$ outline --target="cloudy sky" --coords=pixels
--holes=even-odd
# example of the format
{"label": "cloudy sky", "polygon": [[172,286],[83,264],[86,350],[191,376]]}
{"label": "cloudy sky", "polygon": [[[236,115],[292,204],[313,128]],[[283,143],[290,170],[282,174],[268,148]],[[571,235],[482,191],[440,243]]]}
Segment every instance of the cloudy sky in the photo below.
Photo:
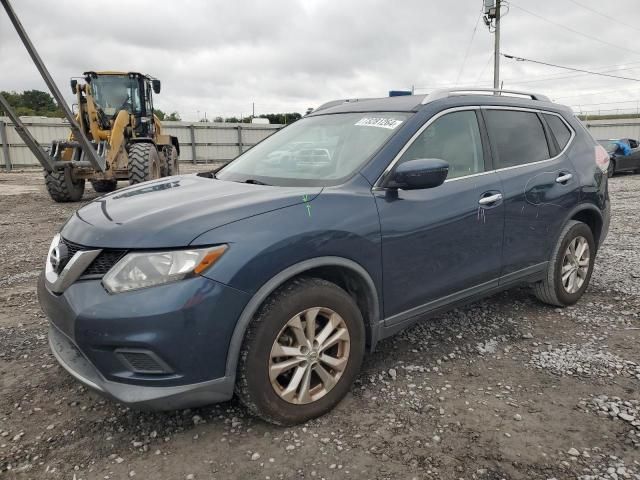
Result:
{"label": "cloudy sky", "polygon": [[[179,111],[184,120],[195,120],[206,112],[208,117],[250,114],[253,101],[257,113],[303,111],[330,99],[385,96],[389,90],[415,87],[418,94],[440,86],[463,85],[491,86],[493,37],[479,18],[483,0],[401,0],[396,2],[375,0],[215,0],[78,2],[67,0],[12,0],[15,9],[58,85],[67,95],[69,78],[86,70],[114,69],[140,71],[162,79],[163,91],[154,101],[164,111]],[[511,0],[502,24],[502,52],[530,59],[640,79],[640,2],[636,0]],[[531,63],[502,59],[501,74],[505,88],[519,88],[544,93],[579,110],[636,109],[640,101],[640,83],[576,73]],[[46,89],[43,83],[2,9],[0,9],[0,90]]]}

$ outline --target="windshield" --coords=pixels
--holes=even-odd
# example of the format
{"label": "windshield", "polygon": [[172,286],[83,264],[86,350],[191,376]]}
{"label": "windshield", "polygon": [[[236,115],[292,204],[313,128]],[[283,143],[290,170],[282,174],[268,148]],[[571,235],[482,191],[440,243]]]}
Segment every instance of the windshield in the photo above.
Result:
{"label": "windshield", "polygon": [[381,147],[410,115],[406,113],[375,113],[370,112],[321,115],[304,118],[269,137],[237,158],[217,173],[216,178],[232,181],[284,186],[316,186],[335,185],[346,179],[354,173]]}
{"label": "windshield", "polygon": [[107,115],[111,116],[115,115],[118,111],[124,109],[134,114],[141,114],[139,88],[139,83],[137,79],[126,76],[105,75],[91,79],[91,86],[94,99],[98,105]]}

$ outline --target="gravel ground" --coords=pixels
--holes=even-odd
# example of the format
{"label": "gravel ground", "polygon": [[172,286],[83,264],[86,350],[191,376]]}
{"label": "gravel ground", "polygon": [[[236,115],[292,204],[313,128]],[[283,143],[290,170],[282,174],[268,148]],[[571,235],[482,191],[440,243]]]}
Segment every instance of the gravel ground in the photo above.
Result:
{"label": "gravel ground", "polygon": [[[0,478],[120,479],[125,478],[200,479],[252,478],[269,480],[322,478],[387,479],[640,479],[640,240],[640,176],[622,175],[610,181],[614,215],[609,236],[599,254],[590,289],[576,306],[561,310],[539,304],[526,288],[512,290],[432,319],[383,342],[375,353],[367,358],[363,371],[348,397],[330,415],[294,428],[278,428],[250,417],[236,401],[194,410],[153,413],[129,410],[86,390],[57,365],[46,344],[47,323],[36,301],[35,282],[52,235],[78,205],[55,204],[46,197],[39,172],[0,173],[0,373]],[[97,196],[89,190],[85,201]]]}

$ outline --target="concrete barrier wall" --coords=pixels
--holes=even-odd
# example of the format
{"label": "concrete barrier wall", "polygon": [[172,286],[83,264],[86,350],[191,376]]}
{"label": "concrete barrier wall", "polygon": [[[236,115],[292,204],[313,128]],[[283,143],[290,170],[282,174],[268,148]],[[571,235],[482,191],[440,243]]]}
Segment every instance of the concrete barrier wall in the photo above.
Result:
{"label": "concrete barrier wall", "polygon": [[640,140],[640,118],[635,118],[633,119],[621,119],[599,120],[586,120],[582,122],[587,126],[587,128],[596,139],[609,139],[630,138]]}
{"label": "concrete barrier wall", "polygon": [[[163,122],[165,133],[178,137],[180,145],[180,161],[196,163],[227,162],[284,126],[283,125],[188,122]],[[0,117],[0,167],[8,165],[20,168],[40,165],[15,130],[7,117]],[[48,146],[51,141],[68,138],[69,132],[68,124],[64,119],[39,117],[22,117],[23,122],[38,141],[44,146]]]}

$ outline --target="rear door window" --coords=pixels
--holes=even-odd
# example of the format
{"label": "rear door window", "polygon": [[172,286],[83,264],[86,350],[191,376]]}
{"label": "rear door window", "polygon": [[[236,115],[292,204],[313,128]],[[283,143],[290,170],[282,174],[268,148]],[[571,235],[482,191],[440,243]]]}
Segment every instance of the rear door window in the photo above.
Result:
{"label": "rear door window", "polygon": [[511,110],[485,110],[484,115],[493,148],[493,154],[497,169],[522,165],[551,158],[549,148],[542,123],[536,113],[532,112]]}
{"label": "rear door window", "polygon": [[556,115],[550,114],[543,114],[543,118],[544,117],[559,146],[560,150],[564,149],[568,143],[571,137],[571,131],[564,122],[561,118]]}
{"label": "rear door window", "polygon": [[472,110],[447,113],[436,120],[419,135],[402,156],[400,162],[416,159],[437,158],[449,162],[449,170],[448,179],[470,175],[484,171],[484,162],[482,145],[476,112]]}

